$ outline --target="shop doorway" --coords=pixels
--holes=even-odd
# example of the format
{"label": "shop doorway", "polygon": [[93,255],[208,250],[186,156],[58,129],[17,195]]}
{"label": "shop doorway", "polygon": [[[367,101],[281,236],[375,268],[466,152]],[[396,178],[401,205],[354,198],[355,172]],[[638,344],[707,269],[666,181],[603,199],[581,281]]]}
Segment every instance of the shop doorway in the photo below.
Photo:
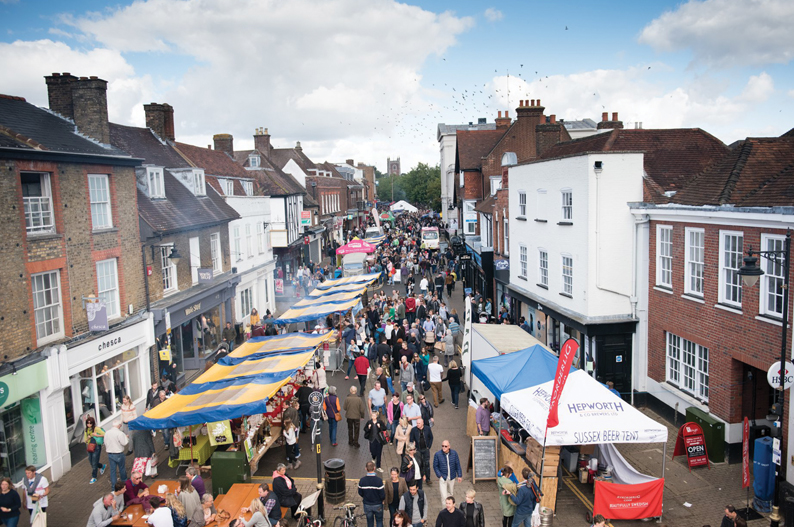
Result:
{"label": "shop doorway", "polygon": [[24,470],[27,465],[25,454],[21,408],[18,404],[16,407],[1,414],[0,415],[0,462],[2,462],[2,476],[9,477],[14,481],[19,481],[24,474]]}
{"label": "shop doorway", "polygon": [[612,381],[615,388],[625,400],[630,400],[632,365],[632,334],[620,334],[616,335],[604,335],[596,337],[596,360],[597,380],[604,383]]}

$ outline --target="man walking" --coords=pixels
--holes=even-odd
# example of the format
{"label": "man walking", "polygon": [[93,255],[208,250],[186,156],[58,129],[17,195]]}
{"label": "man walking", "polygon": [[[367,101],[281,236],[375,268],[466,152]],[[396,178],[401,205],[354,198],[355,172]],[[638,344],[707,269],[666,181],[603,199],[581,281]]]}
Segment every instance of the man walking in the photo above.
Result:
{"label": "man walking", "polygon": [[462,511],[455,507],[455,498],[452,496],[448,496],[445,500],[445,507],[438,515],[436,523],[436,527],[466,527],[466,517]]}
{"label": "man walking", "polygon": [[411,519],[411,525],[421,527],[427,523],[428,505],[424,491],[418,488],[418,484],[416,480],[412,480],[408,485],[408,492],[405,492],[400,499],[399,506],[399,510],[405,511]]}
{"label": "man walking", "polygon": [[355,386],[351,386],[349,395],[344,402],[343,408],[348,425],[348,443],[350,446],[361,447],[358,440],[361,421],[366,414],[366,408],[362,399],[357,396],[357,390]]}
{"label": "man walking", "polygon": [[385,499],[385,492],[383,480],[375,474],[375,463],[369,461],[366,465],[367,474],[359,480],[358,493],[362,498],[364,512],[366,515],[368,527],[383,527],[383,503]]}
{"label": "man walking", "polygon": [[237,333],[231,322],[227,322],[225,328],[222,332],[222,338],[228,345],[229,353],[234,349],[235,343],[237,337]]}
{"label": "man walking", "polygon": [[435,453],[433,461],[433,469],[439,481],[439,485],[441,498],[443,505],[448,496],[454,496],[454,488],[455,480],[462,482],[462,469],[457,452],[451,448],[448,440],[442,441],[442,449]]}
{"label": "man walking", "polygon": [[444,402],[442,388],[442,384],[443,366],[440,365],[438,356],[434,356],[432,362],[428,366],[428,376],[432,391],[434,406],[438,408],[438,404]]}
{"label": "man walking", "polygon": [[426,476],[426,482],[430,484],[430,449],[432,448],[433,436],[431,428],[425,424],[422,418],[416,420],[416,426],[411,430],[409,438],[415,445],[419,451],[422,461],[421,473]]}
{"label": "man walking", "polygon": [[354,360],[354,367],[359,381],[360,389],[361,396],[363,397],[366,383],[369,366],[369,361],[365,355],[362,353]]}
{"label": "man walking", "polygon": [[121,431],[122,421],[119,419],[114,422],[111,429],[106,432],[104,439],[105,448],[107,453],[110,467],[110,483],[113,487],[117,480],[117,468],[121,482],[126,481],[127,477],[125,462],[125,448],[128,443],[128,436]]}
{"label": "man walking", "polygon": [[722,520],[720,527],[734,527],[734,523],[737,516],[737,514],[734,506],[730,505],[726,505],[724,510],[725,514]]}

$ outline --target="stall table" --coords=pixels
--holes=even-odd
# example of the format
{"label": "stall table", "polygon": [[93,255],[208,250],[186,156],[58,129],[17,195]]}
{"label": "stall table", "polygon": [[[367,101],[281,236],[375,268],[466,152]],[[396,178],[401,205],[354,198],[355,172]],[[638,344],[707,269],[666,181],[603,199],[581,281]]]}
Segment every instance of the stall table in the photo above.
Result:
{"label": "stall table", "polygon": [[215,500],[215,508],[219,513],[222,509],[230,514],[229,520],[222,523],[215,521],[207,525],[207,527],[224,527],[233,520],[243,516],[248,521],[254,515],[250,512],[242,514],[241,509],[250,505],[251,501],[258,498],[258,492],[259,484],[233,484],[227,493]]}
{"label": "stall table", "polygon": [[196,438],[196,442],[192,447],[192,457],[191,454],[191,447],[182,447],[179,451],[179,457],[176,459],[169,459],[168,466],[172,468],[181,466],[188,467],[193,460],[197,461],[199,465],[205,465],[217,447],[211,445],[208,436],[199,434]]}
{"label": "stall table", "polygon": [[[134,504],[125,508],[120,518],[112,522],[111,525],[125,526],[146,527],[146,522],[143,517],[145,513],[141,504]],[[179,486],[179,482],[175,480],[154,480],[149,486],[149,493],[153,496],[158,496],[164,499],[166,493],[174,493]],[[158,492],[158,486],[164,485],[168,488],[165,493]],[[132,514],[132,519],[128,516]]]}

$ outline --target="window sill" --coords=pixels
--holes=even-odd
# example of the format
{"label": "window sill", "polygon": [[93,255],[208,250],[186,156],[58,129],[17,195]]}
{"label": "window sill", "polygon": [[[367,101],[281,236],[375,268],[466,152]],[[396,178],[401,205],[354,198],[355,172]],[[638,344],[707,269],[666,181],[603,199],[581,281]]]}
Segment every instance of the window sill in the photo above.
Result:
{"label": "window sill", "polygon": [[654,286],[653,289],[660,292],[673,295],[673,291],[670,289],[663,286]]}
{"label": "window sill", "polygon": [[561,222],[558,222],[557,225],[562,226],[572,226],[573,224],[573,222],[565,221]]}
{"label": "window sill", "polygon": [[546,285],[541,284],[537,283],[536,286],[544,289],[548,290],[548,286]]}
{"label": "window sill", "polygon": [[569,298],[573,298],[572,294],[567,293],[563,292],[560,292],[559,295]]}
{"label": "window sill", "polygon": [[688,294],[684,294],[680,296],[682,297],[681,298],[689,300],[695,302],[703,304],[705,304],[705,302],[703,298],[694,295]]}
{"label": "window sill", "polygon": [[527,278],[524,276],[520,276],[519,274],[518,278],[522,280],[527,281]]}
{"label": "window sill", "polygon": [[723,304],[719,303],[714,305],[715,308],[723,310],[732,313],[740,315],[743,315],[743,311],[740,309],[730,306]]}
{"label": "window sill", "polygon": [[546,223],[549,221],[544,219],[535,218],[534,221],[540,223]]}
{"label": "window sill", "polygon": [[754,317],[757,320],[770,324],[780,327],[784,326],[781,319],[774,318],[768,315],[761,314]]}
{"label": "window sill", "polygon": [[36,232],[34,233],[28,232],[27,235],[28,240],[39,240],[56,239],[64,237],[56,232]]}
{"label": "window sill", "polygon": [[168,290],[164,290],[163,293],[163,297],[167,297],[177,293],[180,291],[177,289],[170,289]]}
{"label": "window sill", "polygon": [[64,338],[64,332],[59,332],[59,333],[36,339],[36,345],[39,347],[43,346],[49,343],[57,341]]}
{"label": "window sill", "polygon": [[698,399],[690,393],[686,392],[679,388],[670,381],[659,382],[661,388],[682,399],[689,404],[698,408],[705,412],[709,412],[708,403]]}
{"label": "window sill", "polygon": [[98,234],[111,233],[118,232],[118,227],[107,227],[103,228],[95,229],[92,230],[92,234]]}
{"label": "window sill", "polygon": [[524,216],[517,216],[516,219],[518,220],[525,221],[528,219]]}

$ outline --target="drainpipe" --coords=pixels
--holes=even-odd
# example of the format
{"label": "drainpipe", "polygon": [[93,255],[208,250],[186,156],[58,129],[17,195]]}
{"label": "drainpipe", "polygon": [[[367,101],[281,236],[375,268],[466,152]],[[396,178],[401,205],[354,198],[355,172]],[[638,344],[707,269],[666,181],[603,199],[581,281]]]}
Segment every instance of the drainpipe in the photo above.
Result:
{"label": "drainpipe", "polygon": [[146,267],[146,263],[145,252],[146,245],[142,243],[141,247],[142,265],[144,279],[145,293],[146,306],[147,312],[150,312],[150,294],[148,280],[148,275]]}

